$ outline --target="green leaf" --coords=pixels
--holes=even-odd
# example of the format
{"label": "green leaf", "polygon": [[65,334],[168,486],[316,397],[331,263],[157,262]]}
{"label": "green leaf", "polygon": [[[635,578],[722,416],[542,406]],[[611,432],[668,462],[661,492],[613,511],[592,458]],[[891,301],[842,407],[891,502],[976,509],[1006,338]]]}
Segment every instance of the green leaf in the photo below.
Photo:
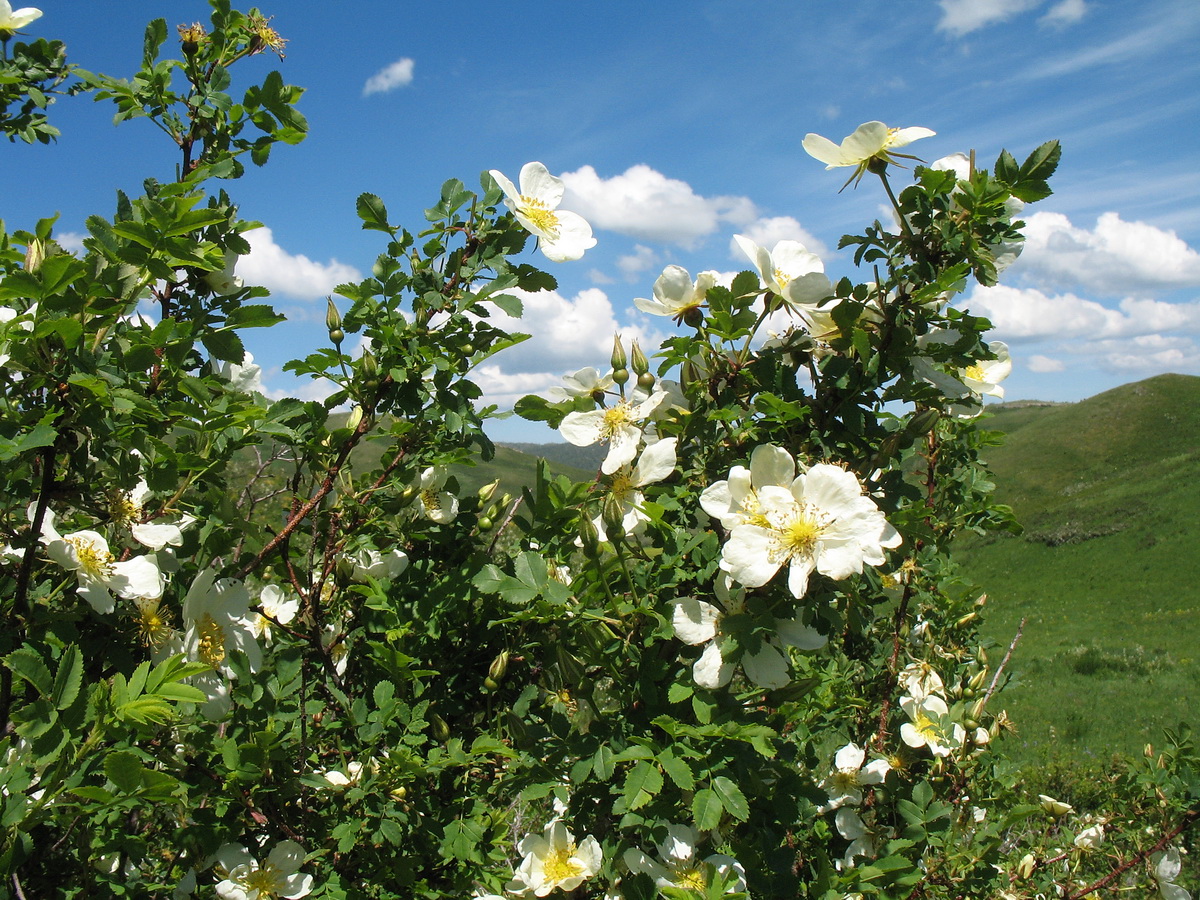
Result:
{"label": "green leaf", "polygon": [[694,789],[695,783],[694,774],[686,761],[673,755],[670,751],[664,751],[658,758],[659,762],[674,784],[682,790],[689,791]]}
{"label": "green leaf", "polygon": [[1055,171],[1061,158],[1061,146],[1059,141],[1053,140],[1044,143],[1034,150],[1021,166],[1020,174],[1022,179],[1046,181]]}
{"label": "green leaf", "polygon": [[131,793],[141,788],[144,766],[136,755],[128,751],[115,751],[110,753],[105,757],[104,766],[105,775],[122,791],[126,793]]}
{"label": "green leaf", "polygon": [[478,863],[483,861],[479,848],[484,836],[484,829],[475,821],[457,820],[449,823],[445,828],[443,840],[441,844],[441,852],[447,857],[464,861]]}
{"label": "green leaf", "polygon": [[390,234],[393,230],[388,223],[387,210],[381,199],[376,195],[369,193],[363,193],[357,198],[356,207],[357,213],[363,222],[362,229],[382,231]]}
{"label": "green leaf", "polygon": [[693,798],[692,805],[693,820],[698,831],[710,831],[716,829],[720,823],[723,809],[721,801],[715,791],[707,787],[696,792]]}
{"label": "green leaf", "polygon": [[612,777],[615,770],[614,753],[609,745],[603,744],[596,752],[593,757],[593,770],[598,780],[605,782],[609,781]]}
{"label": "green leaf", "polygon": [[719,776],[713,780],[713,789],[719,797],[724,808],[731,816],[744,822],[749,817],[749,809],[747,801],[743,793],[736,783],[724,776]]}
{"label": "green leaf", "polygon": [[4,663],[14,674],[30,683],[42,696],[48,698],[53,695],[53,682],[49,670],[39,655],[30,648],[21,648],[10,653],[4,659]]}
{"label": "green leaf", "polygon": [[504,312],[514,318],[520,318],[523,312],[523,305],[521,300],[513,295],[503,294],[489,296],[487,299],[494,303]]}
{"label": "green leaf", "polygon": [[210,353],[217,359],[221,361],[226,361],[240,365],[244,361],[245,355],[244,343],[234,331],[216,331],[201,335],[201,342]]}
{"label": "green leaf", "polygon": [[79,693],[82,680],[82,655],[76,645],[70,643],[63,651],[56,674],[53,689],[53,699],[57,709],[63,710],[69,707],[75,700]]}
{"label": "green leaf", "polygon": [[653,798],[662,789],[664,782],[662,774],[658,767],[649,761],[643,760],[634,765],[627,775],[622,790],[623,798],[628,810],[635,810],[650,802]]}

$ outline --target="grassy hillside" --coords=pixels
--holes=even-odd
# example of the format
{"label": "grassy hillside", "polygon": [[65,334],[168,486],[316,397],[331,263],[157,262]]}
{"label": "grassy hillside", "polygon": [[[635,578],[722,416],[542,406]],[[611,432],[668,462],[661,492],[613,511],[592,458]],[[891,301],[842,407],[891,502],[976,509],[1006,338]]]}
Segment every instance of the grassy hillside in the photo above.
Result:
{"label": "grassy hillside", "polygon": [[986,634],[1006,648],[1023,618],[1027,620],[1010,668],[1019,681],[1002,700],[1018,724],[1018,754],[1031,760],[1055,754],[1138,752],[1146,741],[1159,741],[1161,729],[1184,721],[1200,726],[1200,417],[1200,377],[1165,375],[1112,390],[1074,405],[999,407],[987,426],[1008,433],[1007,443],[989,453],[1001,502],[1009,503],[1025,526],[1025,535],[965,540],[959,557],[969,575],[989,591]]}

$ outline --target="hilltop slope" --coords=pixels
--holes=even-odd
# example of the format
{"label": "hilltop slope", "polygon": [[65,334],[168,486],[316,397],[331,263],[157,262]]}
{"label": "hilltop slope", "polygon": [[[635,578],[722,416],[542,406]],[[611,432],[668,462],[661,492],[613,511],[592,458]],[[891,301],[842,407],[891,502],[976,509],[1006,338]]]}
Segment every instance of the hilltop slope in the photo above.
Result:
{"label": "hilltop slope", "polygon": [[1164,375],[1102,393],[1081,403],[1057,406],[996,407],[987,427],[1008,433],[1006,444],[987,453],[996,477],[998,500],[1011,505],[1026,529],[1025,535],[965,539],[958,556],[968,575],[989,591],[985,633],[1006,647],[1024,617],[1027,621],[1010,669],[1019,681],[1002,700],[1016,719],[1024,755],[1032,759],[1051,752],[1134,752],[1183,720],[1200,725],[1200,655],[1195,644],[1200,625],[1200,377]]}

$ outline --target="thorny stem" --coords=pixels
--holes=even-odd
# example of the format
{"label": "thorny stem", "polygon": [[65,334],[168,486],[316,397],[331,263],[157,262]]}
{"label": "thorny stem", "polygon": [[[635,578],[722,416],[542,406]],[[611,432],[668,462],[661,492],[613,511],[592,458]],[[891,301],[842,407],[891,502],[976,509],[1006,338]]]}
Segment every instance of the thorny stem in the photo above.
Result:
{"label": "thorny stem", "polygon": [[1165,849],[1171,841],[1190,827],[1200,816],[1200,807],[1185,812],[1182,821],[1175,827],[1163,835],[1158,842],[1151,847],[1138,853],[1103,877],[1076,892],[1064,895],[1065,900],[1082,900],[1110,884],[1125,872],[1149,858],[1152,854]]}
{"label": "thorny stem", "polygon": [[1003,673],[1014,651],[1017,644],[1021,638],[1027,618],[1023,617],[1020,622],[1017,631],[992,679],[984,696],[983,701],[984,707],[992,696]]}

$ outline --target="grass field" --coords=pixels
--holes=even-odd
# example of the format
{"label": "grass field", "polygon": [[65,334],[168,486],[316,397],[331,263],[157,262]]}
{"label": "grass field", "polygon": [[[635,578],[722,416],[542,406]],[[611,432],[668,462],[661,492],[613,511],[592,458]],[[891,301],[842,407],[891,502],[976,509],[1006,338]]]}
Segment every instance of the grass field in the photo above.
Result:
{"label": "grass field", "polygon": [[1024,619],[1024,631],[1010,666],[1015,682],[1001,699],[1019,726],[1013,756],[1031,762],[1061,755],[1106,756],[1114,752],[1135,752],[1181,722],[1200,724],[1200,377],[1165,375],[1110,391],[1075,405],[1000,408],[987,426],[1008,433],[1005,445],[989,452],[1001,502],[1009,503],[1027,529],[1023,536],[964,540],[958,557],[970,576],[990,593],[984,634],[1006,647]]}

